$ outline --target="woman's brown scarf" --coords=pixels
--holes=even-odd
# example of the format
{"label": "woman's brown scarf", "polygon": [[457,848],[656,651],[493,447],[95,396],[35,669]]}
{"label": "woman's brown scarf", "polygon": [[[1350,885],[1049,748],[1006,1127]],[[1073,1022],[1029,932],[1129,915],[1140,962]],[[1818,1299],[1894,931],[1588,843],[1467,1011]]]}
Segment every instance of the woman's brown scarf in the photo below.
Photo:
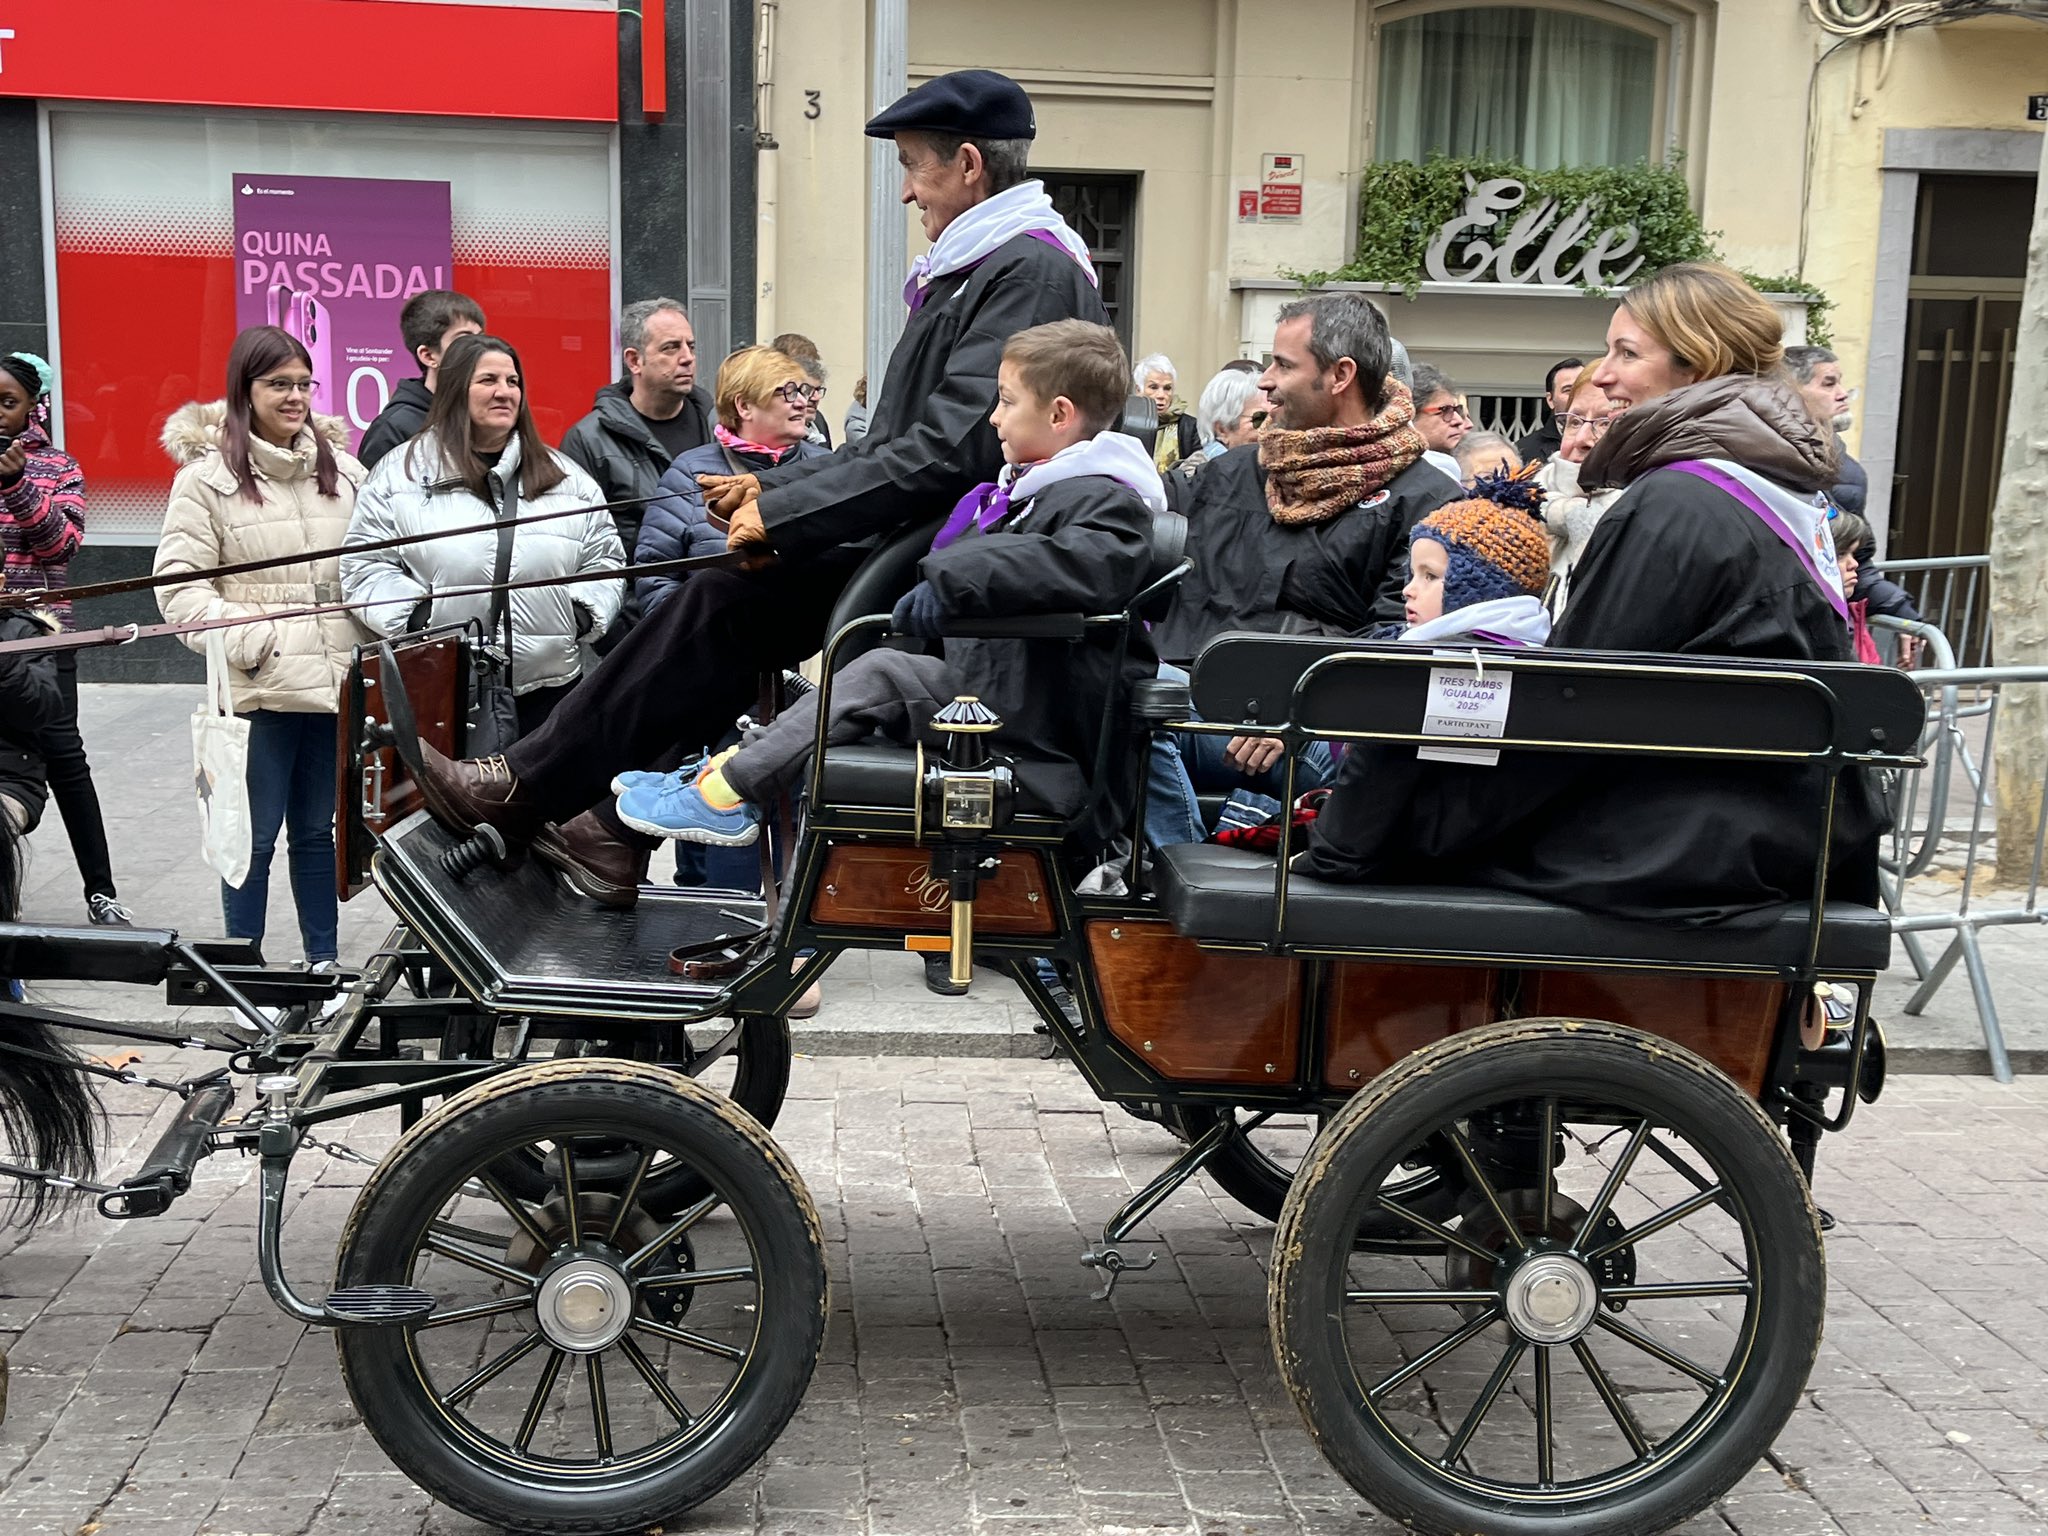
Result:
{"label": "woman's brown scarf", "polygon": [[1269,427],[1259,435],[1259,461],[1267,472],[1266,495],[1271,516],[1281,525],[1304,525],[1325,522],[1374,494],[1422,457],[1426,443],[1413,425],[1414,412],[1411,394],[1398,380],[1388,378],[1386,403],[1380,414],[1361,426],[1289,430]]}

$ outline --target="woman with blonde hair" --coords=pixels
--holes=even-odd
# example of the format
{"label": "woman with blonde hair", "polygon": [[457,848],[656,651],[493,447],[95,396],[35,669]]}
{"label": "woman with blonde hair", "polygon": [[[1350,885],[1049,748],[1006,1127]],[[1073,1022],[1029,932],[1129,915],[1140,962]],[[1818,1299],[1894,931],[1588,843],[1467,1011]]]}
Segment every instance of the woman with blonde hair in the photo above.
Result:
{"label": "woman with blonde hair", "polygon": [[[1824,493],[1836,472],[1833,433],[1815,423],[1783,368],[1782,322],[1772,306],[1725,266],[1697,262],[1664,269],[1630,291],[1610,321],[1607,353],[1590,367],[1591,382],[1623,410],[1580,467],[1582,485],[1621,487],[1576,565],[1571,602],[1550,643],[1564,648],[1833,662],[1852,660],[1847,611],[1828,533]],[[1423,880],[1445,873],[1615,915],[1676,922],[1736,921],[1808,897],[1816,856],[1817,771],[1664,761],[1627,764],[1581,756],[1509,754],[1495,772],[1441,771],[1407,749],[1354,748],[1299,867],[1338,881]],[[1879,802],[1855,776],[1845,779],[1833,822],[1836,887],[1860,900],[1874,896]]]}
{"label": "woman with blonde hair", "polygon": [[[827,450],[807,438],[814,403],[811,382],[802,362],[779,348],[756,345],[732,353],[719,368],[714,390],[716,416],[713,441],[680,454],[659,482],[660,497],[645,508],[633,563],[637,565],[719,552],[726,548],[724,534],[709,524],[698,475],[741,475],[823,454]],[[649,615],[680,588],[686,572],[636,578],[635,588],[643,613]]]}

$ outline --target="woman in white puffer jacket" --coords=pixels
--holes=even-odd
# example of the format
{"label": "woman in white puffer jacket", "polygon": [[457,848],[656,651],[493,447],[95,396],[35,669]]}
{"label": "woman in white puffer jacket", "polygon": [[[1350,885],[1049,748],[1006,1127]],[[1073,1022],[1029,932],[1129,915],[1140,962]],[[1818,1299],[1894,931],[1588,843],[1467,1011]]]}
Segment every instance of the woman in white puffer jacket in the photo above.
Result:
{"label": "woman in white puffer jacket", "polygon": [[[270,616],[340,601],[337,559],[331,556],[235,577],[197,579],[158,589],[160,611],[174,624],[223,616],[250,621],[223,631],[234,709],[251,723],[247,779],[252,828],[251,867],[240,888],[222,886],[227,935],[261,941],[264,935],[271,862],[281,825],[288,829],[291,882],[307,961],[332,966],[338,953],[333,824],[337,770],[335,717],[339,688],[362,632],[345,611],[304,618]],[[168,419],[161,437],[166,450],[179,465],[154,563],[157,575],[301,555],[341,545],[365,472],[344,450],[346,432],[339,420],[313,416],[311,359],[301,343],[281,329],[265,326],[242,331],[228,355],[226,400],[185,406]],[[192,635],[185,642],[203,653],[206,636]]]}
{"label": "woman in white puffer jacket", "polygon": [[[420,436],[380,460],[362,491],[346,541],[349,546],[492,523],[505,505],[505,490],[517,476],[516,518],[582,507],[588,512],[515,528],[508,579],[513,582],[619,569],[625,565],[620,538],[600,488],[579,466],[545,447],[527,407],[517,353],[501,338],[472,334],[455,340],[441,359],[433,405]],[[348,602],[375,604],[361,610],[364,621],[383,635],[473,619],[489,631],[490,596],[436,597],[436,593],[490,585],[498,556],[498,534],[488,530],[342,557],[341,579]],[[537,728],[581,674],[580,639],[603,634],[622,606],[622,580],[530,587],[507,594],[512,631],[512,677],[522,735]]]}

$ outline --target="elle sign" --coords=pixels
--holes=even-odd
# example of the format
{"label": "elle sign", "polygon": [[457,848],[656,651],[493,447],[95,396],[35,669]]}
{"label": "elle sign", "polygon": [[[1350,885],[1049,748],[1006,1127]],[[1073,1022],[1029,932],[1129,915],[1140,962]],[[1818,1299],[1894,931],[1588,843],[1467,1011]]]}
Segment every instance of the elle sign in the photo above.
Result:
{"label": "elle sign", "polygon": [[[1462,212],[1442,225],[1426,250],[1425,269],[1431,281],[1466,284],[1488,278],[1499,283],[1585,284],[1601,288],[1623,284],[1644,264],[1640,255],[1617,270],[1608,270],[1635,251],[1640,234],[1632,224],[1609,228],[1595,234],[1592,200],[1582,201],[1552,227],[1561,205],[1550,196],[1524,210],[1529,190],[1518,179],[1498,178],[1477,182],[1469,174],[1465,178],[1467,195]],[[1507,215],[1521,209],[1497,245],[1491,242]],[[1453,267],[1452,247],[1460,247]]]}

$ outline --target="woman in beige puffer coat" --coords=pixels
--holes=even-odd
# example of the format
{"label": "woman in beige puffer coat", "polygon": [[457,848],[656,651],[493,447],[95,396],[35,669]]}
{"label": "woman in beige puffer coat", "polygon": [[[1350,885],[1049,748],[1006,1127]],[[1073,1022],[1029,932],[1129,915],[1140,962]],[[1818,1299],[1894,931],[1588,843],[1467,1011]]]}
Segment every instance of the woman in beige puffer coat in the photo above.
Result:
{"label": "woman in beige puffer coat", "polygon": [[[307,962],[332,967],[338,956],[338,912],[333,878],[337,700],[352,648],[365,634],[346,612],[313,617],[273,617],[292,610],[341,602],[338,557],[328,556],[237,577],[199,578],[158,589],[160,610],[174,624],[226,616],[250,621],[223,631],[235,711],[250,722],[248,784],[253,841],[249,871],[240,888],[222,885],[228,936],[263,939],[271,862],[280,828],[288,828],[292,885]],[[281,329],[265,326],[242,331],[229,354],[226,400],[185,406],[166,422],[162,443],[179,465],[153,567],[159,575],[259,560],[272,561],[342,545],[365,472],[342,448],[347,438],[339,420],[312,416],[310,356],[299,342]],[[207,636],[191,635],[185,642],[203,653]]]}

